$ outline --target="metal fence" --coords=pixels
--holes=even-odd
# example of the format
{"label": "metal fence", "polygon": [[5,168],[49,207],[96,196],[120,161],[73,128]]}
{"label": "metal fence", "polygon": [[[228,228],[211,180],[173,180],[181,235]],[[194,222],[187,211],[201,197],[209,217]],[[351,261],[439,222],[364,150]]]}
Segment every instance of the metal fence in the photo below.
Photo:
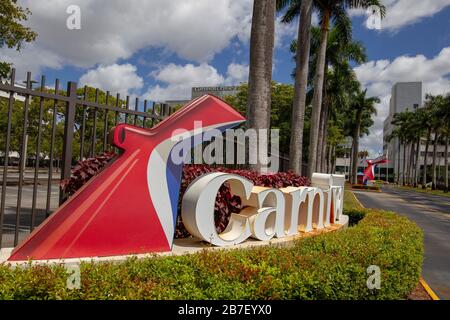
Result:
{"label": "metal fence", "polygon": [[67,82],[67,90],[61,90],[60,82],[57,78],[52,89],[46,86],[46,78],[42,76],[38,87],[34,89],[31,75],[28,71],[24,87],[17,84],[14,68],[8,80],[0,83],[0,154],[2,171],[0,175],[1,196],[0,201],[0,248],[16,246],[22,239],[45,219],[67,197],[59,188],[59,181],[70,178],[72,166],[79,160],[94,156],[105,151],[113,151],[108,142],[109,131],[119,122],[125,122],[143,127],[151,127],[170,114],[172,110],[167,104],[153,102],[151,107],[146,99],[141,105],[139,99],[135,97],[134,106],[130,106],[130,97],[126,96],[123,101],[118,93],[114,98],[110,93],[86,87],[78,89],[76,82]]}

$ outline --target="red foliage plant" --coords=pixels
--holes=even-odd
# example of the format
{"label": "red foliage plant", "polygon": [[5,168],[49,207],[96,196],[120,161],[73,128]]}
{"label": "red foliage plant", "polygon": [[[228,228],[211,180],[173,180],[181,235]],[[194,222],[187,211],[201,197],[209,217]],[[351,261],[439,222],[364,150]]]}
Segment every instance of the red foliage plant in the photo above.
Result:
{"label": "red foliage plant", "polygon": [[70,179],[62,180],[60,184],[61,189],[65,192],[70,196],[74,194],[80,188],[95,175],[103,169],[117,154],[110,152],[106,152],[101,155],[83,160],[78,162],[76,166],[72,170]]}
{"label": "red foliage plant", "polygon": [[[257,172],[249,170],[239,170],[222,167],[214,167],[206,165],[184,165],[183,171],[178,208],[179,213],[181,209],[181,201],[186,189],[194,179],[204,174],[211,172],[222,172],[234,174],[242,176],[251,181],[254,185],[259,186],[277,188],[281,188],[291,186],[309,186],[310,182],[308,178],[300,176],[291,171],[264,175],[259,175]],[[99,156],[87,159],[79,162],[72,171],[71,179],[61,181],[61,188],[71,196],[96,174],[102,170],[116,155],[113,153],[108,152]],[[219,190],[216,199],[214,210],[214,214],[216,229],[219,233],[225,229],[232,213],[237,213],[242,209],[240,196],[232,195],[229,186],[225,183]],[[190,236],[189,232],[185,228],[182,222],[180,213],[178,216],[175,234],[175,238],[184,238]]]}

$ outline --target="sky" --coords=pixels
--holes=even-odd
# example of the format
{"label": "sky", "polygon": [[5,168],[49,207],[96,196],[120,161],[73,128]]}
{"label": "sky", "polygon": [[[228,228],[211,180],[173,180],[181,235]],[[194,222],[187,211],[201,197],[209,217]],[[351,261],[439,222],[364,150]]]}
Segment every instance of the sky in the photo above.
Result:
{"label": "sky", "polygon": [[[154,101],[189,99],[191,86],[235,85],[248,80],[249,43],[253,0],[51,0],[41,1],[19,0],[20,5],[31,9],[33,14],[26,23],[39,34],[34,43],[28,44],[19,52],[4,48],[0,48],[0,60],[12,62],[17,70],[17,78],[25,78],[26,71],[30,71],[36,80],[44,73],[50,84],[58,78],[62,81],[77,81],[79,86],[89,85],[123,95],[136,96]],[[351,11],[354,38],[363,42],[367,50],[368,62],[354,67],[358,78],[370,96],[378,96],[381,100],[369,135],[362,139],[361,148],[369,151],[372,156],[377,156],[382,149],[383,122],[387,115],[391,88],[394,83],[401,81],[422,81],[424,88],[423,95],[450,92],[450,0],[382,0],[387,9],[387,14],[381,23],[381,29],[375,30],[366,28],[366,11],[358,10]],[[273,69],[273,77],[276,82],[292,83],[291,73],[295,65],[288,47],[297,34],[297,23],[282,24],[278,15],[276,23],[276,39]],[[74,11],[66,11],[75,5],[80,9],[80,29],[67,28],[67,20],[72,21]],[[313,23],[317,23],[317,17],[313,16]]]}

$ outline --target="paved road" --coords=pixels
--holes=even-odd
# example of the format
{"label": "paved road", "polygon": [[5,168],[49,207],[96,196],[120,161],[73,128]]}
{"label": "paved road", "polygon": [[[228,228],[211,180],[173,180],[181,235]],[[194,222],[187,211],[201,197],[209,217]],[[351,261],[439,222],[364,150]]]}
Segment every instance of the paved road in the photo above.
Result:
{"label": "paved road", "polygon": [[[16,222],[16,212],[17,204],[18,186],[6,186],[5,209],[5,213],[3,223],[3,236],[2,247],[12,247],[14,244],[14,237]],[[22,188],[22,196],[19,227],[19,242],[26,237],[30,230],[33,193],[33,186],[27,185]],[[38,185],[36,195],[36,215],[35,226],[38,226],[45,218],[45,212],[47,196],[47,185]],[[53,211],[58,206],[59,194],[59,185],[53,184],[51,190],[51,196],[50,209]],[[2,191],[2,187],[0,185],[0,195]]]}
{"label": "paved road", "polygon": [[424,232],[425,254],[423,268],[423,277],[441,299],[450,299],[450,198],[440,196],[424,194],[412,191],[404,190],[391,187],[383,187],[383,193],[363,192],[355,191],[356,196],[365,207],[372,208],[378,208],[386,210],[394,211],[409,218],[417,224]]}

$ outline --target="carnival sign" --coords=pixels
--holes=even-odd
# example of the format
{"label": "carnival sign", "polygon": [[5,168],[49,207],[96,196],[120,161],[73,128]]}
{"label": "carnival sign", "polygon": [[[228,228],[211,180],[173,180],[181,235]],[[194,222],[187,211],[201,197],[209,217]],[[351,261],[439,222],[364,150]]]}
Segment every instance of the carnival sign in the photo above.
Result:
{"label": "carnival sign", "polygon": [[[211,95],[205,95],[194,100],[150,130],[126,124],[119,124],[110,132],[111,143],[123,151],[114,161],[79,190],[12,251],[9,261],[40,260],[116,256],[171,251],[174,239],[183,162],[172,161],[175,146],[190,138],[192,147],[199,140],[195,136],[216,129],[224,131],[246,121],[238,112],[221,100]],[[192,235],[218,246],[236,245],[252,237],[259,240],[266,240],[294,235],[300,231],[307,232],[325,227],[332,223],[346,224],[349,218],[342,215],[344,176],[314,174],[311,187],[274,189],[257,187],[241,176],[219,173],[210,173],[196,179],[188,188],[182,200],[182,217],[186,227]],[[214,201],[220,186],[225,182],[229,183],[233,193],[240,196],[245,207],[240,213],[232,215],[224,233],[217,234],[214,225]],[[203,123],[202,133],[197,133],[194,127],[199,120]],[[184,133],[174,137],[174,132],[182,128]]]}

